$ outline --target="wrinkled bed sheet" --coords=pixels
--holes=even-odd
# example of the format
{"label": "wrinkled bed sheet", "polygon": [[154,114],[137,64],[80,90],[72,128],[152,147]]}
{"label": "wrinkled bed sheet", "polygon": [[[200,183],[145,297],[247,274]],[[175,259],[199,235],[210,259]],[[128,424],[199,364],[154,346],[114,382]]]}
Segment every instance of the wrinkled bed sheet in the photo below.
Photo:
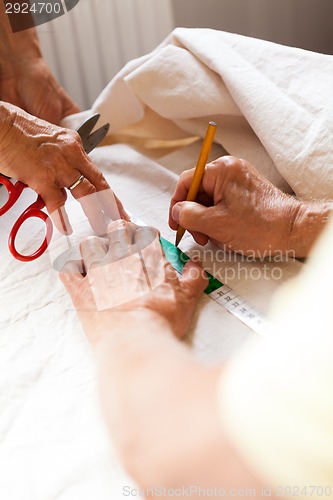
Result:
{"label": "wrinkled bed sheet", "polygon": [[127,64],[104,90],[94,104],[93,109],[98,110],[111,125],[110,130],[144,138],[148,141],[159,140],[176,140],[190,135],[203,136],[209,120],[214,119],[219,125],[215,138],[230,154],[244,158],[251,162],[275,184],[286,190],[292,190],[300,197],[332,198],[333,188],[333,148],[331,138],[333,134],[333,57],[235,34],[206,29],[194,29],[176,28],[160,46],[151,53]]}

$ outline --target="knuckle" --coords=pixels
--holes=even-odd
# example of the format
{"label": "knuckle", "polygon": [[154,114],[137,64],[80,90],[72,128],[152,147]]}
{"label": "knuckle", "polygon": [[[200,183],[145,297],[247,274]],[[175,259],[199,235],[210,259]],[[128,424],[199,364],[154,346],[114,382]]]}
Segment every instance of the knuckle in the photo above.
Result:
{"label": "knuckle", "polygon": [[96,193],[96,189],[94,185],[90,183],[88,183],[85,190],[86,194],[89,195]]}
{"label": "knuckle", "polygon": [[75,130],[69,129],[65,129],[66,133],[71,141],[76,144],[80,144],[82,143],[81,138],[77,131]]}
{"label": "knuckle", "polygon": [[103,174],[90,160],[87,155],[84,162],[80,167],[81,171],[85,176],[97,189],[97,191],[102,191],[110,188],[110,186]]}
{"label": "knuckle", "polygon": [[192,210],[190,206],[186,205],[182,207],[182,208],[179,215],[179,224],[184,227],[184,226],[188,226],[191,225],[192,221]]}
{"label": "knuckle", "polygon": [[195,169],[187,169],[189,170],[185,170],[180,174],[179,181],[183,182],[185,180],[190,176],[193,174],[194,170]]}
{"label": "knuckle", "polygon": [[109,189],[110,187],[107,181],[104,176],[97,168],[93,166],[95,173],[95,177],[94,181],[96,185],[97,187],[98,185],[98,190],[102,190]]}
{"label": "knuckle", "polygon": [[232,156],[228,156],[224,158],[224,163],[226,168],[229,170],[236,172],[241,168],[242,162],[239,158]]}
{"label": "knuckle", "polygon": [[52,213],[58,210],[62,207],[64,206],[64,200],[60,198],[54,198],[51,200],[44,200],[48,211],[50,213]]}
{"label": "knuckle", "polygon": [[242,159],[232,156],[224,156],[215,161],[211,163],[208,167],[215,171],[216,175],[221,175],[224,177],[235,180],[239,179],[246,178],[250,175],[251,171],[251,167],[249,163]]}
{"label": "knuckle", "polygon": [[85,154],[81,138],[77,131],[68,129],[64,129],[59,135],[59,146],[64,155],[70,155],[82,155],[81,156]]}

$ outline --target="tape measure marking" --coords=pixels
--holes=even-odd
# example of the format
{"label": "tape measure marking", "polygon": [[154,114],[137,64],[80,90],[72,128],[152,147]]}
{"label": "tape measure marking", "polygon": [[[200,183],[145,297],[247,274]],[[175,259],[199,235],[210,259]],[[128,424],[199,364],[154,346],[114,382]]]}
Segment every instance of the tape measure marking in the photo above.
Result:
{"label": "tape measure marking", "polygon": [[[243,323],[257,333],[261,335],[268,333],[269,325],[262,315],[228,286],[223,283],[206,271],[209,280],[209,284],[204,292],[216,302],[227,310]],[[173,244],[161,236],[160,241],[166,257],[174,269],[180,274],[182,274],[183,268],[190,257]]]}

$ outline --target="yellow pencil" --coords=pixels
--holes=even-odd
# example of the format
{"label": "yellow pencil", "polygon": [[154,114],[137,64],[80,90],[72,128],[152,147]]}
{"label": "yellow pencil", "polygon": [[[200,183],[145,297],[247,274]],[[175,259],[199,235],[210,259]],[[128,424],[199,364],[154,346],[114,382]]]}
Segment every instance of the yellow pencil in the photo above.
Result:
{"label": "yellow pencil", "polygon": [[[216,122],[210,121],[208,126],[198,159],[194,174],[187,196],[186,201],[195,201],[202,179],[214,138],[217,126]],[[186,230],[180,226],[178,226],[176,237],[175,245],[178,246]]]}

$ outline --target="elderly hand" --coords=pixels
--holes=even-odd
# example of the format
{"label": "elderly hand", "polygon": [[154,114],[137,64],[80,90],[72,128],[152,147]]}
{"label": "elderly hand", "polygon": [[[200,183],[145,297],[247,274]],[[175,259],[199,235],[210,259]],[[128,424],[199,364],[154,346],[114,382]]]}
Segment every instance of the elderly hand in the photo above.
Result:
{"label": "elderly hand", "polygon": [[[76,199],[80,201],[92,227],[99,234],[105,231],[104,219],[101,208],[93,197],[87,196],[99,191],[108,190],[110,197],[103,196],[105,202],[103,207],[111,218],[115,219],[113,194],[107,182],[101,172],[90,160],[84,150],[79,135],[74,131],[62,128],[40,120],[9,104],[1,103],[0,108],[1,119],[0,130],[0,142],[1,172],[6,175],[22,181],[37,192],[43,198],[47,209],[59,230],[70,232],[71,228],[65,211],[61,210],[63,218],[59,217],[60,209],[64,206],[67,194],[64,188],[71,186],[83,174],[85,179],[76,187],[71,192]],[[121,217],[127,218],[120,201],[116,199],[119,213]],[[104,224],[104,231],[100,230]]]}
{"label": "elderly hand", "polygon": [[6,11],[5,1],[0,3],[0,100],[16,105],[33,115],[55,124],[59,124],[63,117],[80,111],[56,81],[42,56],[36,30],[32,28],[13,33]]}
{"label": "elderly hand", "polygon": [[63,118],[69,115],[79,112],[79,108],[70,98],[62,87],[57,83],[48,66],[42,57],[38,57],[30,59],[23,57],[17,61],[13,61],[5,70],[1,72],[0,81],[0,92],[1,100],[11,103],[23,109],[33,115],[47,121],[58,125]]}
{"label": "elderly hand", "polygon": [[181,175],[170,205],[169,224],[172,229],[176,230],[179,224],[190,232],[199,244],[204,245],[210,240],[225,249],[258,257],[263,257],[278,253],[282,254],[292,250],[298,258],[306,256],[315,238],[320,232],[327,219],[327,214],[332,208],[332,204],[306,203],[284,193],[259,174],[255,168],[248,162],[226,155],[207,165],[204,174],[196,202],[185,202],[194,171],[189,169]]}
{"label": "elderly hand", "polygon": [[[99,392],[107,425],[111,432],[113,445],[126,471],[140,488],[147,490],[161,483],[170,489],[178,488],[181,481],[185,488],[192,484],[209,485],[220,485],[222,468],[225,472],[222,487],[247,486],[257,488],[256,484],[235,451],[225,438],[217,405],[217,392],[221,375],[219,367],[210,368],[197,362],[184,344],[176,340],[185,333],[198,297],[208,283],[199,265],[188,262],[180,279],[161,255],[157,231],[119,221],[110,225],[107,240],[93,238],[82,243],[81,250],[87,273],[84,278],[80,273],[78,264],[70,263],[61,278],[72,298],[95,353],[99,378]],[[142,275],[137,266],[140,255],[144,255],[144,265],[149,276],[159,275],[159,269],[165,270],[161,282],[153,289],[131,301],[111,308],[97,311],[98,293],[115,303],[122,294],[122,281],[132,296],[142,289]],[[244,471],[242,484],[237,483],[233,468],[225,469],[230,462],[238,473]]]}
{"label": "elderly hand", "polygon": [[86,273],[84,277],[80,272],[81,262],[70,262],[66,264],[60,276],[62,281],[70,294],[73,302],[78,311],[88,337],[94,344],[115,325],[114,316],[119,313],[131,315],[148,313],[150,319],[158,317],[167,322],[176,336],[181,337],[185,334],[198,298],[209,282],[200,264],[190,261],[185,265],[183,275],[179,278],[164,256],[160,245],[157,231],[152,228],[142,227],[123,221],[115,221],[108,226],[107,239],[93,237],[81,243],[81,252]]}

